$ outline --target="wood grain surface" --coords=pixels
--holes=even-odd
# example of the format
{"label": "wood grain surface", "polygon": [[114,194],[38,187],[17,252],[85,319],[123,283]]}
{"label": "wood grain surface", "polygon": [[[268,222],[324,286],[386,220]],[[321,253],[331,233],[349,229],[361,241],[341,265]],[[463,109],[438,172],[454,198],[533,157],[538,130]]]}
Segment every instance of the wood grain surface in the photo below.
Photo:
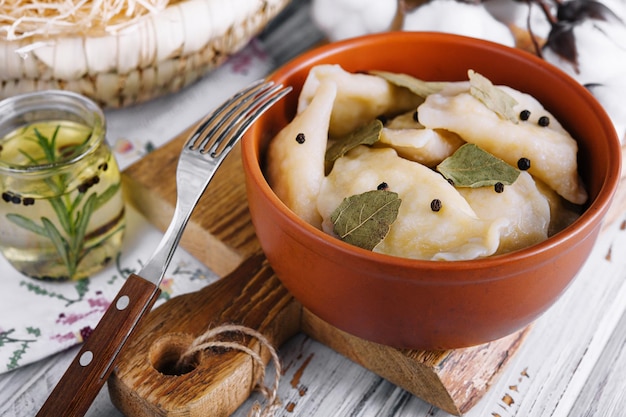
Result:
{"label": "wood grain surface", "polygon": [[[192,341],[211,327],[234,323],[258,330],[274,345],[280,345],[299,330],[301,308],[278,281],[260,253],[247,259],[235,272],[200,291],[176,297],[154,310],[120,357],[114,373],[108,382],[111,399],[118,409],[128,416],[229,416],[248,398],[261,373],[248,355],[234,351],[208,351],[201,353],[187,368],[178,368],[175,364]],[[262,349],[257,340],[249,340],[238,335],[229,336],[229,338],[258,352],[267,364],[270,357],[267,349]]]}
{"label": "wood grain surface", "polygon": [[[258,251],[260,247],[251,224],[247,205],[240,146],[238,144],[226,158],[202,197],[192,215],[181,239],[181,246],[221,276],[230,273],[247,258]],[[126,200],[135,206],[150,222],[163,231],[167,228],[173,215],[176,199],[176,167],[180,152],[189,134],[194,129],[189,129],[173,140],[129,167],[123,173],[123,182]]]}

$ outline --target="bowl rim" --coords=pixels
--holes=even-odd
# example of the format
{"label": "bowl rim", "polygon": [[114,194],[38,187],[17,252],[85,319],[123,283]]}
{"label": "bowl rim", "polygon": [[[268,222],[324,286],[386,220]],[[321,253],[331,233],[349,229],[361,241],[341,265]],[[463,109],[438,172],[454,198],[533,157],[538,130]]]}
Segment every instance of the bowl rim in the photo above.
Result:
{"label": "bowl rim", "polygon": [[[588,205],[582,214],[569,226],[541,242],[519,250],[477,259],[448,261],[412,259],[370,251],[346,243],[316,228],[300,218],[282,202],[270,187],[263,173],[259,159],[261,155],[259,140],[251,138],[256,130],[254,124],[242,142],[242,157],[255,187],[275,206],[283,219],[297,229],[301,229],[308,234],[308,238],[317,241],[324,250],[338,251],[341,256],[349,256],[351,261],[356,260],[369,263],[374,262],[388,267],[443,271],[464,270],[478,270],[497,267],[530,258],[537,259],[536,266],[550,261],[553,255],[550,250],[561,245],[565,251],[569,251],[590,234],[598,229],[611,203],[619,182],[621,169],[621,144],[609,116],[592,94],[577,81],[557,67],[528,52],[489,41],[465,36],[438,32],[416,32],[390,31],[361,36],[331,43],[316,47],[296,57],[271,73],[267,78],[280,84],[290,74],[317,61],[356,47],[363,47],[369,44],[410,39],[414,41],[435,41],[441,43],[452,43],[473,48],[485,49],[531,61],[544,70],[558,75],[588,103],[592,112],[601,122],[604,129],[604,136],[612,139],[607,145],[609,153],[605,166],[605,179],[595,198]],[[500,274],[496,278],[482,277],[478,281],[483,282],[507,278]],[[422,277],[414,276],[422,283],[429,280]],[[436,284],[443,284],[437,277]],[[455,277],[453,281],[458,282],[459,278]],[[465,284],[469,281],[461,281]]]}

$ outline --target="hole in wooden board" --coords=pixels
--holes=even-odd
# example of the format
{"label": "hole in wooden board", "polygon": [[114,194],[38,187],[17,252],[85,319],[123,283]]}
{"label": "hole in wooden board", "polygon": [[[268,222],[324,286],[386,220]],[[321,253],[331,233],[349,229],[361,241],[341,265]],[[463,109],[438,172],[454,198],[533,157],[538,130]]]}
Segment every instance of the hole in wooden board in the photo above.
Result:
{"label": "hole in wooden board", "polygon": [[149,359],[152,366],[159,372],[165,375],[179,376],[193,371],[198,365],[200,361],[200,352],[195,353],[183,361],[180,359],[194,340],[194,337],[188,334],[180,333],[171,333],[163,336],[156,340],[150,348],[149,355]]}

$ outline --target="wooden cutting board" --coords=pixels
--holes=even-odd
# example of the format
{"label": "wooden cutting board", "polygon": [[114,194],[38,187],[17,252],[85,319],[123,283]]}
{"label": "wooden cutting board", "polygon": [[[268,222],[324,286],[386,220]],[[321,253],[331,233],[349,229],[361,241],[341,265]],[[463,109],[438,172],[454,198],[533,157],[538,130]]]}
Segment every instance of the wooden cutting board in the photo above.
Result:
{"label": "wooden cutting board", "polygon": [[[455,415],[461,415],[472,407],[490,387],[524,340],[528,328],[502,339],[483,345],[463,349],[440,351],[402,350],[376,344],[350,335],[324,322],[305,309],[287,292],[269,266],[256,239],[248,213],[240,151],[237,147],[226,160],[203,196],[190,221],[180,244],[223,278],[197,292],[176,297],[153,311],[121,355],[115,371],[108,383],[112,401],[126,416],[227,416],[233,413],[249,396],[261,374],[246,354],[233,351],[212,350],[198,355],[188,370],[173,369],[172,365],[193,339],[205,332],[207,328],[229,323],[239,324],[261,331],[276,348],[298,332],[303,332],[427,402]],[[128,168],[123,174],[127,200],[163,231],[170,222],[175,203],[175,173],[178,156],[186,137],[186,133]],[[267,364],[270,358],[268,351],[256,341],[233,335],[237,341],[259,352]],[[621,189],[616,198],[620,209],[626,198]],[[607,220],[612,221],[620,215],[614,209]]]}

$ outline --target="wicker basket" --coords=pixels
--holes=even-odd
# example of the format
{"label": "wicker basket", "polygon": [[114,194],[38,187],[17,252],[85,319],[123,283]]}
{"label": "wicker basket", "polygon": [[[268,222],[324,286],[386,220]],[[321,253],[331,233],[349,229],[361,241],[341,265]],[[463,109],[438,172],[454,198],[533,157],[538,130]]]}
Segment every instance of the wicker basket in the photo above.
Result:
{"label": "wicker basket", "polygon": [[[33,91],[49,89],[66,89],[88,96],[104,107],[121,107],[142,102],[161,95],[177,91],[196,80],[206,72],[222,64],[228,57],[242,48],[274,17],[288,4],[290,0],[184,0],[167,7],[163,11],[149,15],[115,34],[100,36],[63,36],[34,43],[32,39],[9,41],[0,38],[0,98]],[[159,37],[151,36],[151,31],[159,31]],[[17,52],[30,49],[26,54]]]}

